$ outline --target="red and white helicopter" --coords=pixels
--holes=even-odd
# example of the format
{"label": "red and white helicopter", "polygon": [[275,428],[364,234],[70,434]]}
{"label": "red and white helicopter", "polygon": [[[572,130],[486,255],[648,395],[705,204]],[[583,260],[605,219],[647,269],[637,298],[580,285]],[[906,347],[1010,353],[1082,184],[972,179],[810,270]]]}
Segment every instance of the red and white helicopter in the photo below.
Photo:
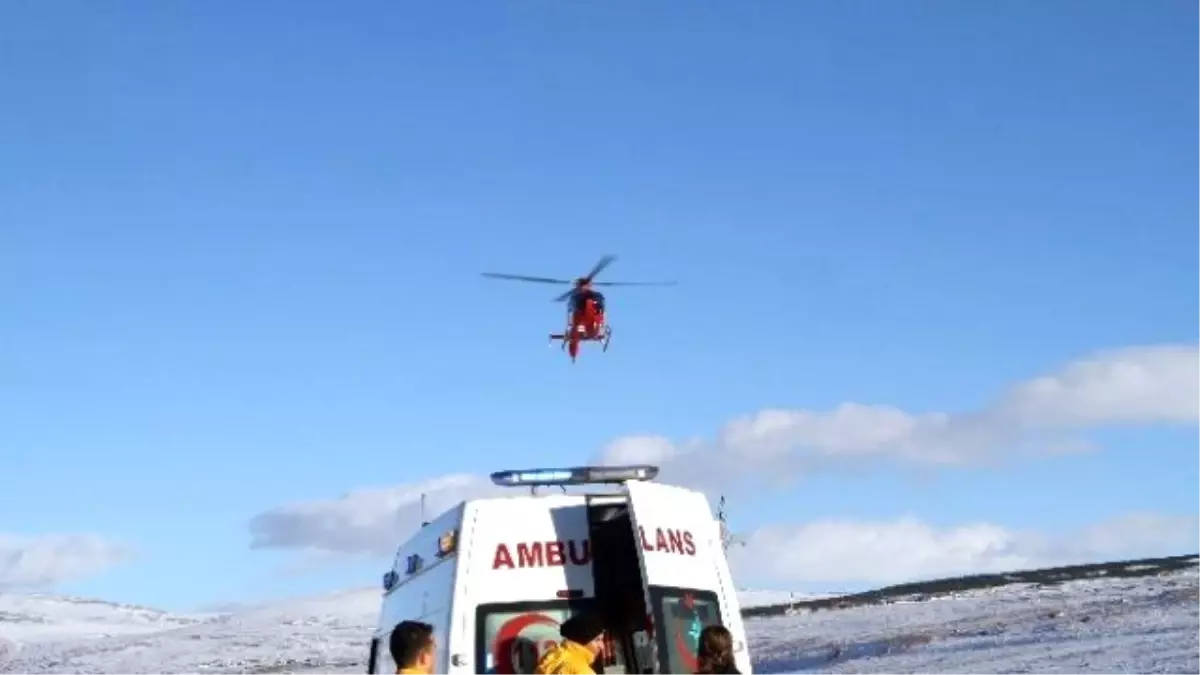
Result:
{"label": "red and white helicopter", "polygon": [[607,350],[612,331],[606,320],[606,300],[604,295],[592,287],[599,286],[662,286],[675,285],[675,282],[596,282],[593,278],[615,260],[615,256],[605,255],[587,275],[573,280],[494,273],[483,273],[484,277],[552,284],[570,285],[574,287],[553,299],[558,302],[568,301],[567,324],[564,332],[549,335],[551,342],[559,340],[570,355],[572,362],[576,361],[581,341],[596,341],[602,343],[603,351]]}

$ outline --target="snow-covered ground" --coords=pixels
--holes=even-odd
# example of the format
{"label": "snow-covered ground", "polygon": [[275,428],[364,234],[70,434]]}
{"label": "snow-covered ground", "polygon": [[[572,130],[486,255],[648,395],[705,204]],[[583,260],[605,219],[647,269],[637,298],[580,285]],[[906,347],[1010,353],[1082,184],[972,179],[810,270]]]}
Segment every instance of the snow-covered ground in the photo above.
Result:
{"label": "snow-covered ground", "polygon": [[1044,588],[1026,584],[971,591],[926,601],[813,612],[786,617],[747,620],[747,627],[757,672],[818,672],[1089,673],[1200,673],[1200,619],[1197,571],[1190,570],[1159,577],[1086,579]]}
{"label": "snow-covered ground", "polygon": [[[1076,581],[1045,588],[1023,585],[968,592],[935,600],[747,619],[756,672],[1070,672],[1200,673],[1200,574],[1192,570],[1165,576],[1134,579],[1102,578]],[[366,589],[218,614],[177,616],[147,609],[52,596],[0,595],[0,672],[67,673],[365,672],[366,641],[377,617],[379,591]],[[761,604],[765,597],[746,592],[746,605]]]}
{"label": "snow-covered ground", "polygon": [[206,615],[180,616],[149,608],[74,597],[45,594],[0,594],[0,651],[14,644],[86,639],[126,634],[151,633],[199,623],[211,617]]}

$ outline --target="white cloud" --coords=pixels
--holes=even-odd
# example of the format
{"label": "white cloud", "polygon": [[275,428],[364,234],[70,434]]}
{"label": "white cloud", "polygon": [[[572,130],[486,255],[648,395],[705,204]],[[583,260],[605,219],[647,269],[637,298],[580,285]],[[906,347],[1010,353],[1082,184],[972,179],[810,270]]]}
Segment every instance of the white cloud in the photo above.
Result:
{"label": "white cloud", "polygon": [[86,534],[51,534],[35,536],[0,535],[0,589],[49,586],[86,577],[129,561],[132,557],[131,549],[96,535]]}
{"label": "white cloud", "polygon": [[[964,413],[937,412],[914,414],[891,406],[844,403],[831,410],[767,410],[731,421],[712,440],[676,442],[656,434],[618,438],[602,450],[597,461],[609,464],[650,463],[662,466],[661,479],[670,483],[729,489],[731,478],[751,476],[782,484],[803,473],[828,466],[867,466],[889,460],[919,467],[972,463],[1024,452],[1078,452],[1088,448],[1082,441],[1062,435],[1075,429],[1113,424],[1196,423],[1200,406],[1200,359],[1196,345],[1133,347],[1101,353],[1070,363],[1055,373],[1016,384],[983,410]],[[255,516],[251,522],[252,548],[292,548],[320,552],[388,554],[419,526],[421,494],[425,494],[428,517],[434,517],[460,500],[501,492],[484,476],[452,475],[411,484],[357,490],[337,498],[285,504]],[[927,533],[943,544],[953,542],[938,555],[974,560],[994,558],[1001,567],[1009,562],[994,529]],[[329,558],[317,557],[308,562],[320,564]]]}
{"label": "white cloud", "polygon": [[1181,554],[1196,552],[1200,535],[1200,515],[1170,516],[1151,513],[1133,513],[1106,521],[1084,529],[1056,545],[1056,554],[1076,558],[1094,556],[1098,551],[1114,559],[1126,559],[1158,555]]}
{"label": "white cloud", "polygon": [[737,577],[772,583],[855,583],[877,585],[976,573],[993,573],[1052,566],[1190,553],[1197,550],[1200,519],[1196,516],[1170,516],[1151,514],[1132,514],[1060,536],[1011,530],[994,524],[974,523],[939,529],[908,516],[886,521],[827,520],[791,526],[764,527],[745,537],[745,546],[732,548],[729,555]]}
{"label": "white cloud", "polygon": [[668,438],[661,436],[650,436],[628,436],[617,440],[608,445],[606,449],[606,457],[610,463],[615,465],[643,463],[657,464],[671,460],[679,453]]}
{"label": "white cloud", "polygon": [[482,496],[497,490],[486,477],[459,474],[440,477],[417,483],[386,487],[355,490],[335,499],[318,500],[281,505],[256,516],[250,522],[251,548],[293,548],[346,553],[392,553],[397,545],[419,527],[421,522],[421,496],[425,495],[426,517],[432,519],[461,500]]}
{"label": "white cloud", "polygon": [[939,531],[911,517],[891,521],[867,522],[828,520],[793,526],[766,527],[755,531],[745,538],[745,547],[731,550],[731,558],[739,574],[780,581],[837,582],[889,582],[977,571],[1013,570],[1028,567],[1030,559],[1015,547],[1015,535],[1001,527],[984,523],[966,525]]}
{"label": "white cloud", "polygon": [[1200,413],[1200,352],[1195,345],[1158,345],[1107,351],[1071,363],[1056,373],[1018,384],[1009,391],[998,407],[1007,417],[1030,426],[1065,427],[1167,423],[1195,423]]}
{"label": "white cloud", "polygon": [[858,460],[887,460],[918,466],[976,463],[1014,454],[1080,452],[1089,446],[1069,434],[1080,429],[1122,425],[1195,424],[1200,417],[1200,352],[1195,345],[1158,345],[1103,351],[1070,363],[1055,372],[1015,384],[984,409],[962,413],[912,413],[890,406],[844,402],[831,410],[771,409],[732,420],[712,440],[675,443],[657,436],[621,437],[602,450],[596,460],[604,464],[660,463],[663,479],[703,486],[738,475],[755,475],[774,482],[786,481],[802,473],[831,465],[847,466]]}

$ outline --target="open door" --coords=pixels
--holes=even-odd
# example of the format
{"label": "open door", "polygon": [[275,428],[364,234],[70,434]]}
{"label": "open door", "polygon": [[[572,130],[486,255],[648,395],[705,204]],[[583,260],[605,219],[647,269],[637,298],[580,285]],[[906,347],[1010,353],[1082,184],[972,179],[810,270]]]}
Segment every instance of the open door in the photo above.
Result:
{"label": "open door", "polygon": [[644,602],[645,589],[640,580],[641,572],[636,543],[626,499],[609,495],[588,495],[589,535],[593,552],[592,571],[596,612],[603,618],[609,642],[607,651],[601,662],[604,673],[641,673],[653,668],[653,660],[646,629],[648,612]]}
{"label": "open door", "polygon": [[733,634],[739,669],[750,672],[737,600],[724,595],[733,591],[716,521],[704,494],[678,487],[632,480],[624,485],[628,500],[652,627],[656,673],[696,673],[698,637],[705,626],[723,623]]}

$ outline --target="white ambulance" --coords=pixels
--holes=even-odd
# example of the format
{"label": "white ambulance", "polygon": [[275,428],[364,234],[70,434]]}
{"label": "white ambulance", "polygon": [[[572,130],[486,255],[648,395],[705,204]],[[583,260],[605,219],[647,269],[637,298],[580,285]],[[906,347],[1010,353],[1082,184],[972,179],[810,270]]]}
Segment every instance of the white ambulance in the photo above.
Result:
{"label": "white ambulance", "polygon": [[[750,674],[751,664],[738,601],[721,541],[720,528],[703,493],[651,482],[659,470],[651,465],[503,471],[491,475],[497,486],[528,487],[531,494],[464,501],[426,525],[398,550],[393,568],[384,575],[384,594],[379,624],[370,644],[368,673],[395,673],[388,646],[391,629],[403,619],[419,620],[434,625],[438,648],[436,673],[531,673],[544,650],[561,640],[557,627],[575,612],[590,611],[603,617],[611,642],[595,666],[600,673],[695,673],[698,634],[707,625],[722,624],[732,632],[738,670]],[[560,487],[561,493],[537,495],[537,487]],[[567,489],[585,485],[582,494]]]}

